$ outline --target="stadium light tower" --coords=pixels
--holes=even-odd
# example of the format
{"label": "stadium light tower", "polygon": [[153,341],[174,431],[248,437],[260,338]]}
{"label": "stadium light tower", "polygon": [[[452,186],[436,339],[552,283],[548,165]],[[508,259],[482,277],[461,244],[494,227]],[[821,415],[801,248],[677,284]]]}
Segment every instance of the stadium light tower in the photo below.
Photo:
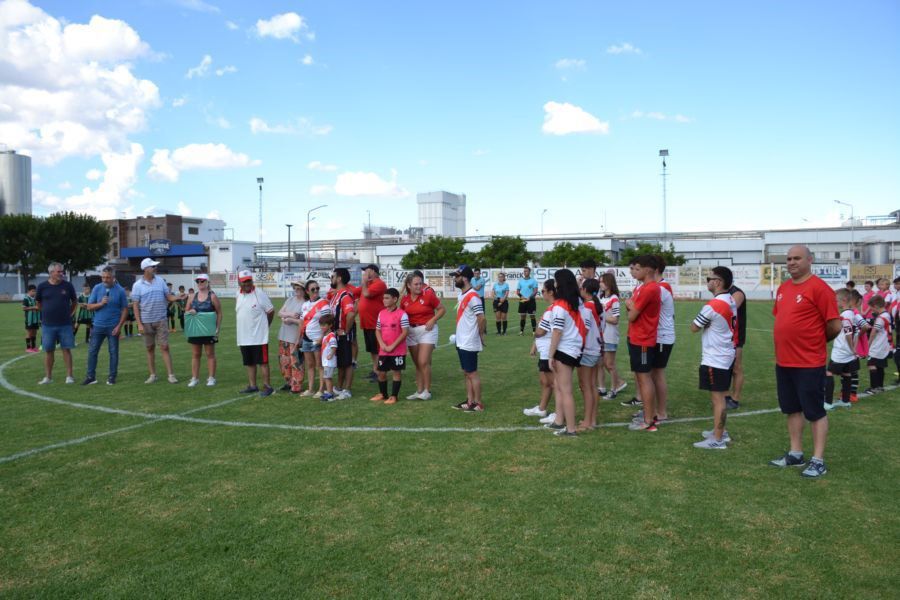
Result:
{"label": "stadium light tower", "polygon": [[287,228],[288,234],[288,239],[287,243],[288,247],[287,260],[287,272],[290,273],[291,271],[291,257],[292,259],[291,251],[292,253],[291,246],[291,229],[293,226],[293,224],[284,224]]}
{"label": "stadium light tower", "polygon": [[852,204],[835,199],[834,202],[840,205],[843,205],[849,207],[851,211],[850,218],[851,227],[850,228],[851,232],[849,252],[850,254],[850,263],[852,264],[854,260],[855,256],[855,244],[854,235],[855,223],[854,208]]}
{"label": "stadium light tower", "polygon": [[544,217],[548,210],[549,209],[543,209],[541,216],[541,255],[543,261],[544,247]]}
{"label": "stadium light tower", "polygon": [[259,228],[258,232],[259,242],[261,245],[263,241],[263,213],[262,196],[264,177],[257,177],[257,182],[259,186]]}
{"label": "stadium light tower", "polygon": [[662,157],[662,192],[663,214],[663,242],[665,242],[667,235],[667,209],[666,186],[666,179],[667,175],[666,170],[667,166],[666,159],[669,155],[669,151],[666,149],[661,149],[658,156]]}
{"label": "stadium light tower", "polygon": [[306,253],[307,271],[311,270],[310,269],[310,228],[311,214],[315,211],[328,206],[323,204],[315,207],[309,210],[307,214],[306,229]]}

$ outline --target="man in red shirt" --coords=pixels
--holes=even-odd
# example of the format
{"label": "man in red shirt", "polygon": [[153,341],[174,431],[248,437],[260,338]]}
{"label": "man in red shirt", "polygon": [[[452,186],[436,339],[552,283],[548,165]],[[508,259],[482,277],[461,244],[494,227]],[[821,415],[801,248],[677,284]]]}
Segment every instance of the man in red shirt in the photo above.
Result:
{"label": "man in red shirt", "polygon": [[375,335],[378,315],[384,307],[383,298],[387,288],[386,284],[379,276],[379,267],[374,264],[369,264],[363,270],[361,276],[361,295],[358,306],[358,312],[361,326],[363,330],[365,348],[372,358],[372,370],[367,377],[371,383],[379,380],[375,371],[378,361],[379,344]]}
{"label": "man in red shirt", "polygon": [[[806,477],[820,477],[827,472],[823,458],[828,429],[828,422],[824,405],[825,368],[827,357],[827,342],[835,338],[842,329],[834,291],[823,281],[811,273],[813,255],[807,247],[799,245],[791,248],[787,255],[787,269],[791,277],[778,288],[773,308],[777,393],[781,411],[786,414],[790,441],[790,451],[769,464],[779,467],[808,465],[801,474]],[[808,464],[804,460],[802,446],[804,419],[810,422],[814,446],[813,455]]]}
{"label": "man in red shirt", "polygon": [[350,277],[349,269],[339,267],[334,269],[331,278],[331,282],[333,294],[329,301],[330,308],[335,318],[335,325],[337,340],[337,356],[338,377],[334,392],[337,399],[347,399],[352,397],[351,391],[353,378],[352,359],[352,341],[356,337],[352,334],[355,330],[356,306],[352,291],[348,289]]}
{"label": "man in red shirt", "polygon": [[656,279],[656,261],[651,255],[642,255],[634,258],[630,264],[631,276],[640,283],[625,304],[628,314],[628,343],[631,368],[635,375],[638,390],[643,403],[643,419],[633,424],[631,429],[653,432],[657,431],[656,392],[651,373],[656,360],[657,344],[657,337],[662,299],[660,286]]}

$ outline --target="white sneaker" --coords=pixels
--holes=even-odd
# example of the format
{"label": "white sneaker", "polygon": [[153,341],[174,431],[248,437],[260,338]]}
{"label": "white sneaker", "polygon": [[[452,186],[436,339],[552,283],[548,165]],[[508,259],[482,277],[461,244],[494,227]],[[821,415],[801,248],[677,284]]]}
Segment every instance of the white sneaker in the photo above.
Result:
{"label": "white sneaker", "polygon": [[313,393],[313,397],[318,399],[322,397],[322,393],[323,392],[319,391],[314,394]]}
{"label": "white sneaker", "polygon": [[145,384],[150,384],[154,383],[158,381],[158,376],[154,374],[149,376],[147,380],[145,380]]}
{"label": "white sneaker", "polygon": [[171,384],[177,384],[178,380],[174,374],[169,374],[167,378],[168,382]]}
{"label": "white sneaker", "polygon": [[[701,435],[705,439],[712,439],[714,434],[714,430],[704,430]],[[730,443],[731,439],[729,434],[727,430],[725,430],[722,437],[722,441],[726,443]]]}
{"label": "white sneaker", "polygon": [[831,405],[835,408],[841,407],[844,408],[849,408],[853,405],[849,402],[845,402],[841,400],[837,400]]}
{"label": "white sneaker", "polygon": [[727,450],[727,445],[723,437],[723,441],[718,441],[711,437],[703,440],[703,441],[694,443],[693,446],[697,448],[715,450]]}
{"label": "white sneaker", "polygon": [[38,385],[46,385],[52,383],[52,379],[45,376],[45,377],[38,382]]}
{"label": "white sneaker", "polygon": [[624,390],[627,386],[627,382],[623,382],[620,386],[615,389],[615,391],[617,394]]}
{"label": "white sneaker", "polygon": [[545,417],[547,414],[545,410],[541,410],[537,404],[536,406],[529,408],[523,409],[523,414],[526,416],[534,416]]}
{"label": "white sneaker", "polygon": [[75,381],[74,377],[71,376],[67,376],[65,380],[65,383],[68,384],[74,384],[75,382]]}
{"label": "white sneaker", "polygon": [[835,405],[831,403],[825,402],[824,403],[824,407],[826,411],[832,411],[835,407]]}
{"label": "white sneaker", "polygon": [[199,383],[199,379],[197,378],[191,378],[188,384],[187,383],[187,387],[191,388],[196,387]]}
{"label": "white sneaker", "polygon": [[352,398],[352,394],[350,390],[345,389],[340,392],[341,393],[336,396],[336,399],[340,400],[344,400]]}
{"label": "white sneaker", "polygon": [[309,389],[305,390],[301,393],[300,394],[301,397],[309,397],[313,396],[313,391],[312,393]]}
{"label": "white sneaker", "polygon": [[598,386],[597,391],[600,396],[606,396],[608,392],[609,391],[605,388],[603,387],[599,387]]}
{"label": "white sneaker", "polygon": [[552,423],[554,422],[556,417],[556,413],[555,412],[547,415],[539,420],[540,423],[545,424]]}
{"label": "white sneaker", "polygon": [[416,392],[406,397],[407,400],[417,400],[421,399],[420,392]]}
{"label": "white sneaker", "polygon": [[432,394],[427,390],[425,390],[419,394],[419,399],[424,400],[431,400],[432,398]]}
{"label": "white sneaker", "polygon": [[207,380],[206,386],[208,387],[212,387],[216,385],[216,379],[213,377],[209,377]]}

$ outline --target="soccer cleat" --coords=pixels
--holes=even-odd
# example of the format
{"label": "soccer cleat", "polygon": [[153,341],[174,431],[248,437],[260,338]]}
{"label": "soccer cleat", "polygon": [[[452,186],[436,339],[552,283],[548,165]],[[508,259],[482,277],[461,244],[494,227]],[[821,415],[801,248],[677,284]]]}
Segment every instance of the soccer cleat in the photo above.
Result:
{"label": "soccer cleat", "polygon": [[239,393],[244,394],[255,393],[259,392],[259,388],[255,386],[252,386],[248,385],[247,387],[239,391]]}
{"label": "soccer cleat", "polygon": [[84,386],[96,384],[97,382],[96,378],[92,377],[86,377],[82,384]]}
{"label": "soccer cleat", "polygon": [[391,396],[386,400],[384,402],[385,405],[392,405],[397,403],[397,399],[395,396]]}
{"label": "soccer cleat", "polygon": [[52,383],[52,379],[47,377],[45,377],[39,381],[37,385],[46,385]]}
{"label": "soccer cleat", "polygon": [[217,382],[215,378],[213,377],[208,377],[206,385],[207,387],[211,387],[215,386]]}
{"label": "soccer cleat", "polygon": [[463,409],[463,412],[468,413],[472,413],[483,412],[484,408],[483,404],[479,403],[473,403],[468,405]]}
{"label": "soccer cleat", "polygon": [[727,444],[724,439],[720,441],[718,441],[711,437],[709,437],[701,441],[695,443],[692,445],[696,448],[714,450],[727,450]]}
{"label": "soccer cleat", "polygon": [[417,400],[421,399],[420,394],[422,393],[420,392],[415,392],[406,397],[407,400]]}
{"label": "soccer cleat", "polygon": [[199,379],[197,378],[191,378],[188,384],[187,383],[187,387],[192,388],[196,387],[199,383]]}
{"label": "soccer cleat", "polygon": [[620,405],[628,407],[639,407],[643,405],[642,401],[637,399],[636,397],[632,397],[630,400],[626,401],[620,402]]}
{"label": "soccer cleat", "polygon": [[570,432],[564,428],[553,432],[555,436],[564,437],[577,437],[578,433],[575,431]]}
{"label": "soccer cleat", "polygon": [[65,383],[68,384],[74,384],[75,382],[75,381],[74,377],[71,376],[67,376],[65,380]]}
{"label": "soccer cleat", "polygon": [[798,466],[796,467],[804,466],[806,463],[802,456],[798,458],[792,455],[788,452],[781,457],[770,461],[769,465],[782,468],[787,467]]}
{"label": "soccer cleat", "polygon": [[857,403],[858,401],[858,395],[856,394],[851,394],[850,397],[850,403]]}
{"label": "soccer cleat", "polygon": [[541,410],[538,404],[536,406],[529,408],[523,409],[523,414],[526,416],[532,416],[545,417],[547,414],[546,410]]}
{"label": "soccer cleat", "polygon": [[[714,430],[704,430],[701,434],[704,439],[712,438],[714,434]],[[730,435],[727,430],[725,430],[722,437],[722,441],[726,443],[730,443],[731,441]]]}
{"label": "soccer cleat", "polygon": [[433,399],[432,398],[432,394],[427,390],[425,390],[419,394],[419,399],[425,401]]}
{"label": "soccer cleat", "polygon": [[167,378],[167,381],[171,384],[177,384],[178,380],[174,374],[169,374]]}
{"label": "soccer cleat", "polygon": [[555,421],[556,414],[555,412],[553,413],[549,413],[547,416],[540,419],[539,422],[543,424],[552,423]]}
{"label": "soccer cleat", "polygon": [[264,385],[263,389],[259,392],[259,396],[262,397],[266,397],[270,396],[275,393],[275,392],[274,388],[269,385]]}
{"label": "soccer cleat", "polygon": [[451,406],[451,408],[458,410],[465,410],[469,407],[469,403],[468,401],[464,401],[457,404]]}
{"label": "soccer cleat", "polygon": [[809,478],[815,478],[823,476],[827,473],[827,469],[823,461],[814,459],[809,461],[807,467],[801,472],[801,476]]}
{"label": "soccer cleat", "polygon": [[370,398],[370,401],[375,402],[382,402],[386,400],[385,396],[380,393]]}
{"label": "soccer cleat", "polygon": [[739,410],[740,406],[739,402],[735,400],[730,396],[726,396],[725,401],[726,399],[726,408],[729,410]]}

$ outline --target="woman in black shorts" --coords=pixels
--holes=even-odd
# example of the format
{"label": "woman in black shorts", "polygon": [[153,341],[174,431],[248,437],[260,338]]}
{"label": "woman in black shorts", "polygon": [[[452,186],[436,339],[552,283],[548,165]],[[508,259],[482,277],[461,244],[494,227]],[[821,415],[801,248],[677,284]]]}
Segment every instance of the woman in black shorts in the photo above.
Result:
{"label": "woman in black shorts", "polygon": [[207,274],[199,274],[195,280],[198,287],[197,291],[188,297],[186,304],[186,314],[216,312],[216,327],[214,336],[196,337],[190,337],[186,340],[191,344],[192,352],[191,368],[192,374],[188,387],[196,387],[199,382],[199,372],[201,355],[204,347],[206,351],[208,373],[207,386],[210,387],[216,385],[216,364],[215,345],[218,341],[218,334],[222,319],[222,308],[217,296],[210,288]]}

